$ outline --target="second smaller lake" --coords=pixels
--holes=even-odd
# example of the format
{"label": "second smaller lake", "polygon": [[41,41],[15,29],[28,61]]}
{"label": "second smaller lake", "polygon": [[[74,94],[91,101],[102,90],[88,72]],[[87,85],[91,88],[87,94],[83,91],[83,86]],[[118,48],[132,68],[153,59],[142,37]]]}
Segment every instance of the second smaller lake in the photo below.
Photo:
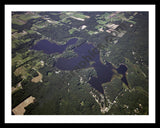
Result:
{"label": "second smaller lake", "polygon": [[65,50],[68,45],[73,45],[71,44],[77,43],[75,42],[79,39],[75,38],[70,39],[65,45],[58,45],[55,43],[51,43],[47,40],[41,40],[38,42],[36,42],[38,43],[31,48],[32,49],[37,50],[41,50],[45,53],[47,54],[56,53],[56,52],[61,53]]}
{"label": "second smaller lake", "polygon": [[122,79],[121,79],[128,87],[128,81],[127,83],[126,75],[127,67],[123,64],[122,64],[116,69],[118,73],[123,75]]}

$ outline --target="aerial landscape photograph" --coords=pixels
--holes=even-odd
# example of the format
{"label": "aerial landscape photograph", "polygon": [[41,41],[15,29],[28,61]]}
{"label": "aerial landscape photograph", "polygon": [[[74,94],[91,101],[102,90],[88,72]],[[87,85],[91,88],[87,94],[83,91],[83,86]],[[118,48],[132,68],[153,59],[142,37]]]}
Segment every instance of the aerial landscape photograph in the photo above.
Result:
{"label": "aerial landscape photograph", "polygon": [[149,78],[148,72],[149,66],[148,58],[149,48],[148,44],[149,14],[147,11],[12,11],[11,18],[11,80],[11,110],[12,115],[95,115],[149,115]]}

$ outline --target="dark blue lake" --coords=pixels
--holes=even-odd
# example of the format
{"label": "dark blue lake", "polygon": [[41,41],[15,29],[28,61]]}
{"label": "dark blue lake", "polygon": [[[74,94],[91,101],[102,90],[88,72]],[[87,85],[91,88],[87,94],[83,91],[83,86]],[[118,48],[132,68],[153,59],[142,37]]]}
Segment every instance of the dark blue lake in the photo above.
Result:
{"label": "dark blue lake", "polygon": [[70,39],[65,45],[58,45],[55,43],[51,43],[47,40],[41,40],[38,42],[36,42],[38,43],[31,48],[32,49],[37,50],[41,50],[45,53],[47,54],[56,53],[56,52],[61,53],[65,50],[68,45],[73,45],[71,44],[77,43],[75,42],[79,39],[75,38]]}
{"label": "dark blue lake", "polygon": [[118,73],[123,75],[122,79],[121,79],[128,87],[128,81],[127,83],[126,75],[127,67],[124,65],[122,64],[116,69]]}
{"label": "dark blue lake", "polygon": [[[97,79],[96,77],[92,77],[88,82],[97,90],[103,94],[104,92],[104,91],[101,85],[103,84],[101,83],[109,82],[111,79],[113,74],[112,69],[113,68],[111,64],[107,63],[108,64],[104,65],[100,62],[99,53],[99,52],[94,46],[90,44],[84,43],[83,45],[79,46],[80,47],[74,49],[74,53],[75,51],[78,55],[77,57],[71,58],[70,59],[62,58],[58,59],[57,63],[56,64],[57,67],[62,70],[73,70],[85,68],[90,67],[94,67],[97,73]],[[91,66],[90,64],[89,61],[94,61],[95,63],[94,62]]]}
{"label": "dark blue lake", "polygon": [[[90,67],[94,67],[97,73],[97,77],[93,77],[87,82],[91,84],[92,88],[93,87],[97,90],[103,94],[104,92],[104,91],[101,85],[103,84],[101,83],[109,82],[111,79],[113,74],[112,70],[113,68],[111,64],[107,62],[106,61],[106,65],[102,64],[100,61],[99,55],[99,51],[91,44],[84,43],[78,47],[74,48],[74,52],[77,53],[77,56],[72,58],[59,58],[57,61],[55,66],[60,69],[63,70],[75,70]],[[36,45],[32,47],[32,49],[37,50],[43,50],[44,53],[49,54],[58,52],[59,53],[63,53],[67,46],[68,46],[76,43],[78,39],[76,38],[72,38],[64,45],[58,45],[54,43],[50,43],[50,42],[46,40],[42,40],[38,42],[37,43]],[[89,61],[94,61],[95,63],[94,62],[91,66],[90,64]],[[120,67],[119,69],[119,73],[123,72]],[[123,71],[123,68],[122,69]]]}

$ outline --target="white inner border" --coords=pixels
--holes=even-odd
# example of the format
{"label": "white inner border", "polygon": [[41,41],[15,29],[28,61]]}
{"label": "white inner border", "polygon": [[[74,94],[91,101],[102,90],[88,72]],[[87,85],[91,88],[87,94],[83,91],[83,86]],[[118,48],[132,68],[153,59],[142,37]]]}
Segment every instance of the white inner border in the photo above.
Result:
{"label": "white inner border", "polygon": [[[5,5],[5,123],[155,123],[155,5]],[[51,115],[53,116],[47,115],[46,116],[40,115],[39,116],[33,115],[21,115],[23,116],[17,115],[11,115],[11,12],[14,11],[148,11],[149,13],[149,115],[122,115],[84,115],[78,115],[72,116],[66,115],[60,116],[62,115]]]}

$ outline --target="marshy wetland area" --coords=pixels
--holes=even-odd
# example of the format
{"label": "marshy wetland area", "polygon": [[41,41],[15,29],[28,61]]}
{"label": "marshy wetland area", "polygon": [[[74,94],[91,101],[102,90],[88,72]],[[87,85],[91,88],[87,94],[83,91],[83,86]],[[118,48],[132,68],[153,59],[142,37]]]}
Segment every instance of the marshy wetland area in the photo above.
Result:
{"label": "marshy wetland area", "polygon": [[38,11],[20,12],[16,11],[12,13],[12,94],[12,114],[15,115],[148,115],[148,60],[148,12],[135,12],[107,11],[109,12],[97,11],[82,12],[68,11],[56,12]]}

